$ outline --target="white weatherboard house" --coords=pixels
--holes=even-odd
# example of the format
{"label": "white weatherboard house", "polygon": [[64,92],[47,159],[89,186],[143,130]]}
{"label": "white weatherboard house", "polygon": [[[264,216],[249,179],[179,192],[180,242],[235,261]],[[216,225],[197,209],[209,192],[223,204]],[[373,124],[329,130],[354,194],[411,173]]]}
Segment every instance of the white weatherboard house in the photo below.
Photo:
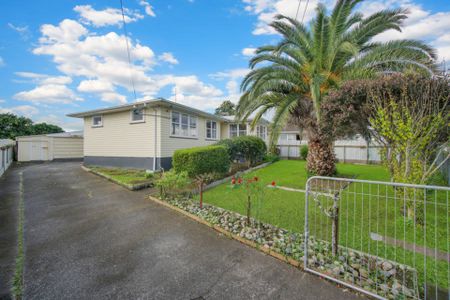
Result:
{"label": "white weatherboard house", "polygon": [[13,159],[13,153],[14,149],[15,141],[8,139],[0,139],[0,160],[1,158],[0,165],[0,176],[5,172],[12,163]]}
{"label": "white weatherboard house", "polygon": [[172,157],[176,150],[181,149],[214,144],[221,139],[244,135],[256,135],[268,141],[268,121],[264,120],[252,131],[249,125],[236,123],[232,117],[222,117],[160,98],[124,105],[71,114],[67,116],[84,119],[84,164],[90,165],[145,169],[149,170],[170,169]]}

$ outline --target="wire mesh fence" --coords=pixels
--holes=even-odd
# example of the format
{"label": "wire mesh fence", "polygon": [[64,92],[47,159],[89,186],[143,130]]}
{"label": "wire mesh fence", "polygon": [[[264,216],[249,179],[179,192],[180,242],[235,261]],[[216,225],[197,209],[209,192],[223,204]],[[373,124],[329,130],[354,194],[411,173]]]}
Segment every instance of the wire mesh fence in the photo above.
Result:
{"label": "wire mesh fence", "polygon": [[379,298],[418,299],[449,299],[450,273],[450,233],[449,221],[450,217],[449,202],[450,187],[427,186],[326,177],[313,177],[308,180],[306,187],[305,216],[305,233],[306,237],[304,263],[307,270]]}

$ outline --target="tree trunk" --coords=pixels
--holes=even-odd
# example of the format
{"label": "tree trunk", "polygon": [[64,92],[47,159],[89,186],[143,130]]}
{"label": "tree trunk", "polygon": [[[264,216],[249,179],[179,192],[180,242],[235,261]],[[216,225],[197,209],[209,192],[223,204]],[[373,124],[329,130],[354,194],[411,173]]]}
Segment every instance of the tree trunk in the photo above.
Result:
{"label": "tree trunk", "polygon": [[336,173],[335,162],[335,155],[333,145],[332,143],[323,142],[320,138],[310,138],[308,145],[307,165],[307,169],[309,173],[316,175],[325,176],[331,176]]}
{"label": "tree trunk", "polygon": [[249,194],[247,197],[247,225],[250,226],[251,211],[251,198]]}

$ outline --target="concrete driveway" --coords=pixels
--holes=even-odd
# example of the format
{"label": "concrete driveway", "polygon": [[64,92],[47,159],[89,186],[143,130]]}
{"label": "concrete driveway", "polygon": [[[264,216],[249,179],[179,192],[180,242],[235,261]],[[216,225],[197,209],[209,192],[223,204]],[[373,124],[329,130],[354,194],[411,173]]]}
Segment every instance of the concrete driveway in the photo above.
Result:
{"label": "concrete driveway", "polygon": [[209,228],[147,200],[145,192],[132,192],[89,173],[84,172],[76,162],[55,162],[15,167],[0,181],[0,217],[8,216],[10,222],[0,222],[0,229],[6,242],[0,244],[0,266],[4,271],[0,273],[0,291],[7,292],[13,264],[16,205],[19,194],[19,172],[23,172],[25,215],[25,250],[24,299],[52,299],[123,298],[156,299],[362,299],[357,296],[317,277],[305,273],[258,251],[222,236]]}

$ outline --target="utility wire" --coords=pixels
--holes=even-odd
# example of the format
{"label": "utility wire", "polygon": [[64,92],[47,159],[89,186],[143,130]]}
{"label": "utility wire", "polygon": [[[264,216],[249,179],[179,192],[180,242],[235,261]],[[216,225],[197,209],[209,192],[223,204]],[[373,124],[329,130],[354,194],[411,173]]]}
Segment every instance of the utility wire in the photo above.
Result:
{"label": "utility wire", "polygon": [[132,85],[134,97],[135,100],[137,100],[136,92],[135,90],[135,86],[132,73],[132,67],[130,51],[128,39],[128,35],[126,27],[125,17],[123,5],[123,1],[121,0],[120,0],[121,10],[123,25],[124,35],[125,35],[127,54],[130,71],[130,80]]}
{"label": "utility wire", "polygon": [[305,10],[304,10],[302,18],[301,23],[303,23],[307,9],[308,9],[309,0],[305,0],[308,1],[306,3]]}
{"label": "utility wire", "polygon": [[298,15],[301,2],[301,0],[299,0],[298,3],[297,12],[296,10],[295,20],[297,20]]}

